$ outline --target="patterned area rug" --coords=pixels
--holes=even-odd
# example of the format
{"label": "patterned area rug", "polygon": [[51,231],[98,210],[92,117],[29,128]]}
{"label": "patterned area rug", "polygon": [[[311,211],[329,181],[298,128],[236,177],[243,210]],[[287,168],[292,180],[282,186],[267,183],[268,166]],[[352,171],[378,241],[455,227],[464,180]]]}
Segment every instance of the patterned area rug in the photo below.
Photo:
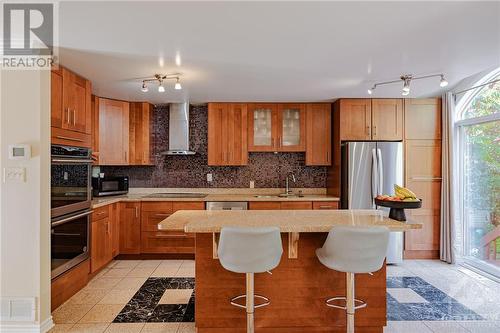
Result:
{"label": "patterned area rug", "polygon": [[[418,277],[387,277],[387,309],[389,321],[452,321],[483,320],[483,318],[442,291]],[[148,278],[147,280],[114,320],[114,323],[177,322],[194,322],[195,297],[194,288],[195,278]]]}

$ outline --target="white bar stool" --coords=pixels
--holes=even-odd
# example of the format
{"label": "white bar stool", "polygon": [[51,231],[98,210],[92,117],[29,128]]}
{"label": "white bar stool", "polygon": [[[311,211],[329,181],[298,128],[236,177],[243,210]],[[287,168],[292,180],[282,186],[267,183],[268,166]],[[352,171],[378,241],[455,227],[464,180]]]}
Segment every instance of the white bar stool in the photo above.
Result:
{"label": "white bar stool", "polygon": [[[366,303],[355,298],[355,273],[371,273],[380,269],[384,262],[388,246],[389,232],[388,228],[384,227],[371,227],[367,228],[340,226],[332,228],[322,248],[316,250],[317,257],[322,264],[331,269],[346,273],[346,297],[335,297],[331,298],[326,301],[327,306],[346,310],[347,314],[347,333],[354,333],[354,313],[356,309],[366,307]],[[334,304],[333,301],[344,300],[345,306]]]}
{"label": "white bar stool", "polygon": [[[221,265],[227,270],[237,273],[246,273],[246,294],[237,296],[231,299],[231,304],[238,307],[246,309],[247,317],[247,333],[254,333],[254,309],[265,306],[270,305],[270,300],[266,297],[254,294],[254,273],[268,272],[278,266],[283,252],[280,231],[278,227],[225,227],[221,230],[218,248],[218,255]],[[254,298],[263,299],[263,303],[255,305]],[[241,305],[235,301],[245,298],[245,305]]]}

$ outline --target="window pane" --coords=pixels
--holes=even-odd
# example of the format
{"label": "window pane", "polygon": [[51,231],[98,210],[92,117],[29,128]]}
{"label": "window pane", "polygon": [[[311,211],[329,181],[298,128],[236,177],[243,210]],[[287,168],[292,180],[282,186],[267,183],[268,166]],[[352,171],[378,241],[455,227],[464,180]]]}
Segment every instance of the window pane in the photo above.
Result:
{"label": "window pane", "polygon": [[500,83],[498,82],[483,87],[479,92],[472,100],[468,107],[464,110],[462,115],[462,119],[466,119],[484,116],[489,115],[496,113],[500,113]]}
{"label": "window pane", "polygon": [[466,229],[466,256],[472,257],[500,267],[500,121],[494,121],[463,127],[464,177],[464,208],[463,212]]}

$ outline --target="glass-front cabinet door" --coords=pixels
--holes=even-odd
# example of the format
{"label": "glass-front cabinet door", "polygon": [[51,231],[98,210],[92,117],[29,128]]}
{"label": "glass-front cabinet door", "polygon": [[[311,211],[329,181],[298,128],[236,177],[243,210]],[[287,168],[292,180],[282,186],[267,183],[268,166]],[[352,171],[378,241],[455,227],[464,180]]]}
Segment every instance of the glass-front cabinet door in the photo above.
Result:
{"label": "glass-front cabinet door", "polygon": [[248,151],[276,151],[278,147],[277,144],[277,126],[276,126],[278,119],[277,108],[275,104],[248,104],[248,130],[249,128],[248,147]]}
{"label": "glass-front cabinet door", "polygon": [[277,141],[279,151],[305,151],[305,121],[306,113],[304,104],[278,104],[278,113],[279,117],[278,121],[280,128]]}

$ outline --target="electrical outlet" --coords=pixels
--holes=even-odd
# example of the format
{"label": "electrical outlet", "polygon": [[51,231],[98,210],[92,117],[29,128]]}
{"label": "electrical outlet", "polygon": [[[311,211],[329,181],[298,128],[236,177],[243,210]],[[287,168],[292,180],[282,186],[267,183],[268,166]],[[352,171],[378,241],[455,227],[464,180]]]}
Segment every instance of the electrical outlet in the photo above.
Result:
{"label": "electrical outlet", "polygon": [[254,187],[255,189],[255,181],[253,180],[251,180],[249,186],[249,187],[253,189]]}
{"label": "electrical outlet", "polygon": [[213,181],[213,177],[211,173],[208,173],[206,177],[207,177],[207,182],[212,182]]}
{"label": "electrical outlet", "polygon": [[25,182],[26,180],[26,169],[22,167],[8,167],[3,169],[3,177],[4,183],[8,180],[10,180],[20,182]]}

